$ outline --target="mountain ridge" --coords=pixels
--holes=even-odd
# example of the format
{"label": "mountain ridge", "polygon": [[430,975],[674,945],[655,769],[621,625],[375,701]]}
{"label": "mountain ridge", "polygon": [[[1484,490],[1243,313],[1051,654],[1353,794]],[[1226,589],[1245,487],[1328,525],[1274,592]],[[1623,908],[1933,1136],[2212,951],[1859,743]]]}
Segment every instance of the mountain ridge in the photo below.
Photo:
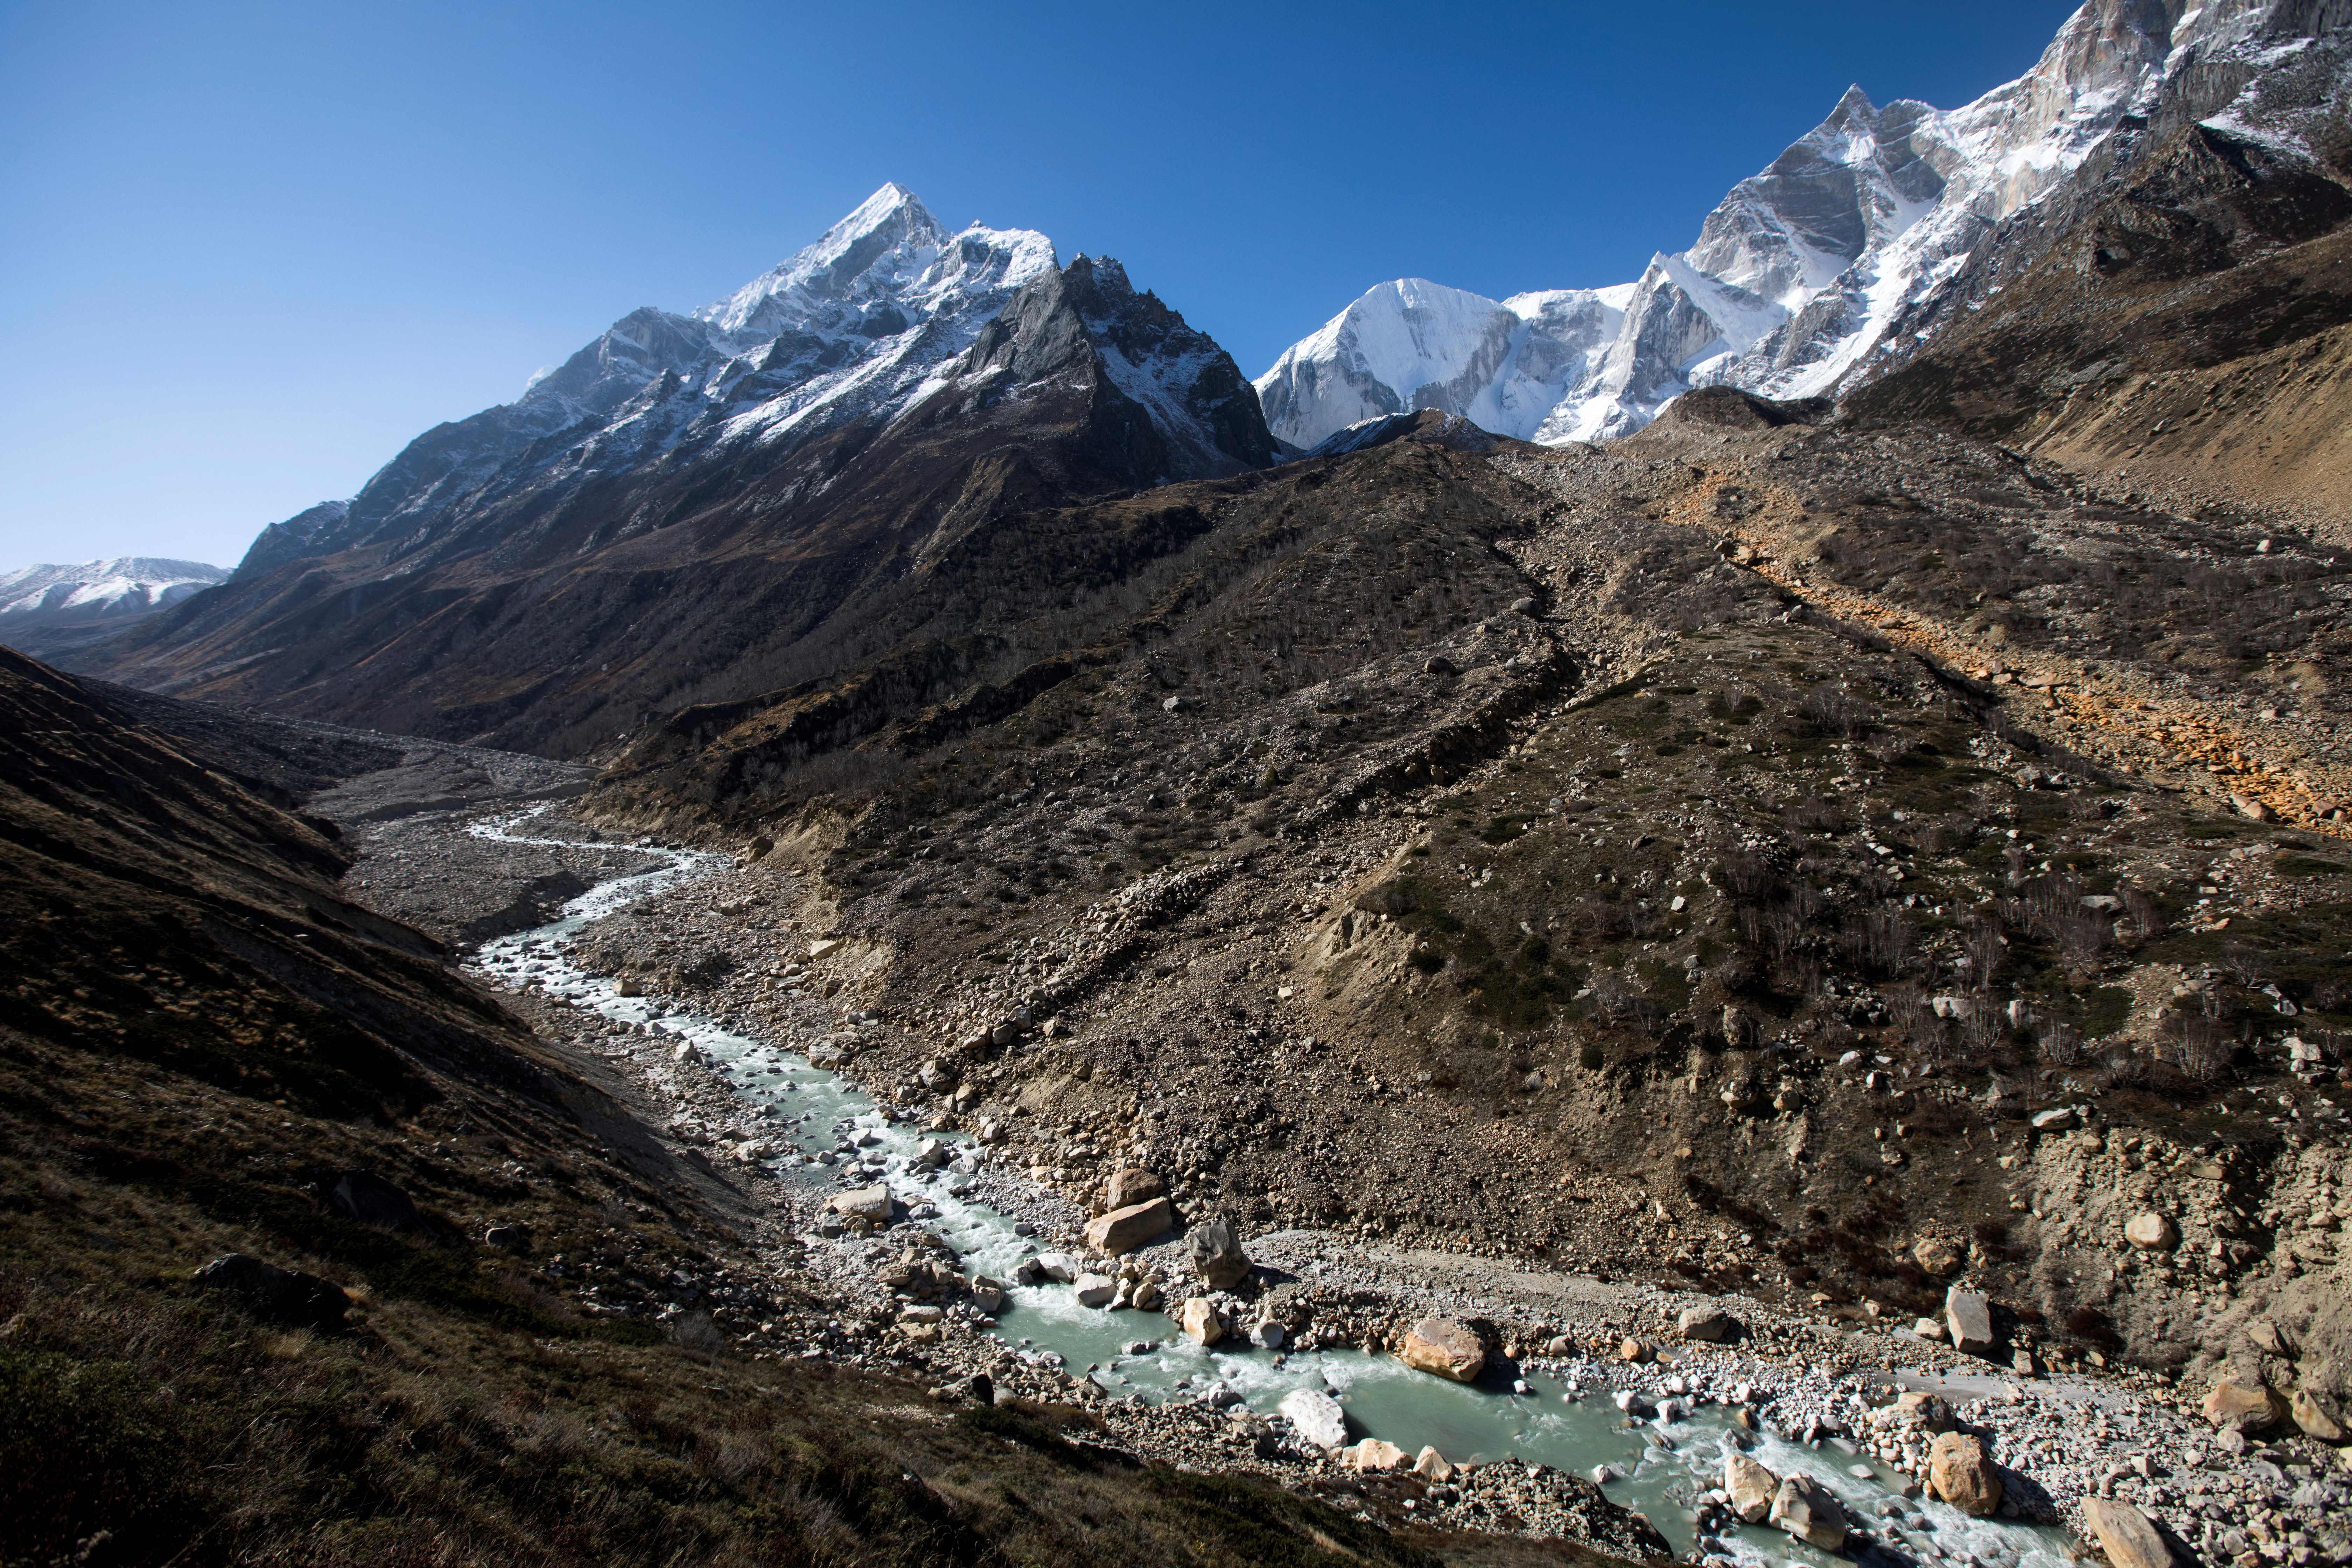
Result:
{"label": "mountain ridge", "polygon": [[[1688,251],[1658,254],[1634,283],[1493,300],[1451,289],[1444,321],[1399,296],[1400,284],[1377,285],[1255,379],[1278,437],[1308,447],[1356,421],[1426,406],[1478,419],[1497,433],[1554,445],[1630,434],[1682,391],[1719,383],[1778,399],[1836,394],[1898,364],[1958,313],[1980,307],[2000,278],[2038,255],[2032,210],[2138,146],[2149,117],[2249,114],[2276,121],[2294,111],[2265,110],[2255,89],[2297,50],[2347,26],[2330,0],[2243,0],[2191,7],[2170,0],[2092,0],[2065,22],[2032,71],[1950,112],[1905,99],[1879,107],[1852,86],[1824,121],[1708,213]],[[1553,331],[1533,324],[1507,348],[1530,299],[1577,296],[1623,313]],[[1362,347],[1427,329],[1442,339],[1402,363]],[[1529,342],[1553,378],[1520,374]]]}
{"label": "mountain ridge", "polygon": [[635,312],[511,404],[425,434],[373,479],[341,516],[290,520],[225,591],[85,660],[91,671],[130,683],[381,727],[581,753],[633,732],[656,713],[791,684],[815,646],[854,637],[855,606],[990,519],[1094,496],[1262,468],[1279,456],[1248,383],[1223,351],[1104,257],[1056,264],[1044,236],[975,227],[950,236],[900,187],[887,186],[811,247],[694,318]]}
{"label": "mountain ridge", "polygon": [[57,655],[111,636],[231,577],[230,572],[204,563],[153,557],[120,557],[71,564],[41,563],[0,574],[0,640],[37,655]]}

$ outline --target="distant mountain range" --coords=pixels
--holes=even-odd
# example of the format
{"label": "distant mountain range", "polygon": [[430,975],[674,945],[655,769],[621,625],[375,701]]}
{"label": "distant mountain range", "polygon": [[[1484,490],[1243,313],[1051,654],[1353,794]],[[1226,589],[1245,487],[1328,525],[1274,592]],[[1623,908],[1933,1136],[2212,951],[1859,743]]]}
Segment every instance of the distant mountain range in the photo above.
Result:
{"label": "distant mountain range", "polygon": [[47,657],[61,653],[116,633],[208,587],[229,580],[228,571],[202,563],[141,557],[123,557],[69,565],[37,564],[0,574],[0,643]]}
{"label": "distant mountain range", "polygon": [[2301,92],[2273,105],[2258,88],[2285,71],[2319,63],[2305,54],[2316,35],[2343,26],[2322,0],[2095,0],[2069,19],[2031,72],[1951,112],[1908,100],[1877,107],[1853,87],[1821,124],[1725,196],[1685,251],[1656,254],[1639,279],[1605,288],[1538,290],[1498,301],[1413,278],[1378,285],[1285,353],[1255,383],[1275,435],[1307,447],[1359,421],[1423,408],[1463,416],[1493,432],[1549,445],[1628,435],[1690,387],[1722,384],[1780,399],[1834,394],[1888,369],[1988,293],[2012,221],[2086,172],[2100,176],[2167,109],[2220,117],[2259,139],[2301,143],[2326,122]]}
{"label": "distant mountain range", "polygon": [[[1223,350],[1104,258],[1061,262],[1044,235],[975,226],[950,233],[906,189],[888,184],[812,245],[728,297],[688,313],[635,310],[510,402],[423,433],[346,501],[327,501],[263,531],[230,582],[150,616],[74,660],[119,680],[373,725],[575,754],[610,744],[659,716],[823,679],[873,637],[886,600],[898,616],[986,530],[1092,499],[1247,474],[1310,450],[1359,448],[1401,414],[1444,413],[1493,434],[1554,447],[1633,432],[1688,389],[1721,384],[1782,401],[1847,393],[1883,381],[1976,316],[2196,134],[2230,170],[2220,184],[2268,203],[2282,178],[2313,183],[2320,206],[2253,247],[2309,232],[2344,181],[2347,0],[2093,0],[2066,23],[2032,72],[1955,111],[1847,93],[1823,123],[1727,195],[1684,252],[1658,255],[1634,282],[1489,300],[1415,279],[1381,284],[1250,384]],[[1021,585],[964,584],[892,629],[945,647],[915,689],[939,691],[987,661],[988,604]],[[2033,398],[2075,370],[2060,343]],[[2317,297],[2281,333],[2332,320]],[[1988,430],[2010,415],[1973,410]]]}

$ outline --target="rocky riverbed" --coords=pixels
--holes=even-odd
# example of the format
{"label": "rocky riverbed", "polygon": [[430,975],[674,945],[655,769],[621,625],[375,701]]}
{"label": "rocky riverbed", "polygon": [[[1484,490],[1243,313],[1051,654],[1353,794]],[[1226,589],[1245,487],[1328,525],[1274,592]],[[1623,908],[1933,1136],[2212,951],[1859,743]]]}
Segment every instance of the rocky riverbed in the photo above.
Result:
{"label": "rocky riverbed", "polygon": [[[1198,1300],[1191,1321],[1307,1353],[1337,1345],[1388,1353],[1432,1312],[1466,1325],[1484,1350],[1486,1386],[1562,1387],[1561,1400],[1608,1405],[1618,1428],[1663,1451],[1755,1452],[1814,1471],[1875,1470],[1891,1492],[1837,1549],[1968,1562],[1985,1553],[1937,1542],[1919,1492],[1955,1489],[1935,1475],[1939,1435],[1979,1441],[1992,1493],[1957,1500],[1994,1517],[2059,1523],[2120,1553],[2084,1513],[2093,1499],[2127,1502],[2192,1553],[2216,1563],[2352,1563],[2352,1458],[2263,1399],[2206,1415],[2206,1390],[2120,1365],[2053,1379],[2031,1358],[1955,1351],[1944,1323],[1831,1321],[1740,1298],[1706,1298],[1460,1251],[1392,1248],[1362,1236],[1295,1229],[1242,1237],[1255,1268],[1231,1289],[1209,1289],[1178,1240],[1091,1263],[1126,1301],[1148,1280],[1171,1310]],[[920,1201],[871,1227],[833,1212],[835,1194],[877,1174],[845,1126],[838,1148],[796,1154],[713,1059],[660,1020],[628,1025],[526,984],[508,995],[549,1037],[615,1073],[648,1119],[739,1201],[771,1278],[637,1279],[596,1256],[550,1258],[544,1271],[597,1311],[646,1316],[729,1341],[743,1354],[829,1358],[907,1371],[948,1403],[984,1397],[1057,1413],[1098,1445],[1196,1468],[1251,1468],[1335,1495],[1376,1518],[1577,1537],[1630,1556],[1667,1550],[1655,1523],[1610,1500],[1612,1481],[1506,1457],[1483,1464],[1315,1445],[1285,1415],[1252,1410],[1215,1379],[1152,1400],[1120,1392],[1117,1360],[1083,1366],[1018,1342],[1017,1314],[998,1331],[990,1281],[970,1279],[929,1234]],[[702,873],[604,917],[566,941],[570,960],[635,994],[852,1078],[880,1040],[919,1033],[869,1005],[890,953],[831,937],[826,891],[795,867],[712,858]],[[1149,1132],[1099,1152],[1044,1124],[1033,1063],[1048,1064],[1055,1021],[1014,1018],[986,1076],[936,1059],[919,1101],[885,1095],[881,1118],[951,1140],[966,1194],[1026,1227],[1035,1248],[1084,1258],[1085,1206],[1051,1184],[1082,1159],[1148,1164]],[[548,814],[525,831],[592,847],[504,843],[473,832],[474,813],[402,813],[398,829],[371,832],[357,886],[386,910],[457,934],[519,923],[516,888],[539,888],[541,913],[557,873],[585,884],[646,870],[656,852]],[[1696,1552],[1754,1557],[1780,1535],[1739,1525],[1720,1485],[1687,1495],[1691,1520],[1674,1521]],[[1971,1310],[1965,1275],[1953,1282],[1955,1326]]]}

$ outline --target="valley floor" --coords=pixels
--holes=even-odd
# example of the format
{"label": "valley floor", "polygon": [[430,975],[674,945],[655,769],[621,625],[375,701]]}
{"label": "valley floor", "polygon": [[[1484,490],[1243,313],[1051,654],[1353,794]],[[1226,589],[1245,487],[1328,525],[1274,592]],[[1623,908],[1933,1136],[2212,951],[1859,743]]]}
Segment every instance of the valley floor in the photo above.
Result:
{"label": "valley floor", "polygon": [[[1900,1390],[1941,1392],[1990,1446],[2010,1480],[2005,1514],[2082,1525],[2086,1498],[2126,1498],[2215,1560],[2251,1553],[2299,1563],[2352,1560],[2342,1527],[2345,1471],[2331,1448],[2297,1436],[2265,1447],[2219,1437],[2177,1380],[2120,1366],[2064,1373],[1951,1352],[1887,1315],[1680,1290],[1646,1246],[1607,1258],[1603,1273],[1564,1272],[1526,1259],[1387,1244],[1361,1234],[1294,1228],[1244,1237],[1258,1273],[1234,1291],[1211,1292],[1197,1282],[1180,1242],[1129,1254],[1124,1272],[1160,1282],[1172,1300],[1202,1293],[1233,1323],[1280,1322],[1294,1353],[1319,1346],[1391,1347],[1428,1311],[1479,1321],[1498,1353],[1489,1387],[1531,1379],[1597,1404],[1631,1395],[1624,1430],[1711,1455],[1734,1419],[1835,1473],[1861,1454],[1900,1487],[1927,1474],[1925,1431],[1892,1405]],[[714,1342],[748,1359],[817,1359],[918,1377],[943,1409],[970,1404],[974,1375],[987,1377],[996,1400],[1055,1413],[1087,1442],[1197,1469],[1257,1471],[1400,1531],[1426,1525],[1572,1537],[1633,1556],[1664,1545],[1580,1477],[1506,1458],[1433,1482],[1415,1472],[1365,1473],[1299,1439],[1270,1410],[1211,1404],[1202,1386],[1152,1401],[1120,1395],[1118,1358],[1079,1368],[1027,1343],[1018,1309],[997,1324],[955,1289],[907,1288],[903,1259],[927,1256],[914,1219],[871,1237],[843,1233],[825,1204],[866,1171],[835,1173],[779,1148],[758,1107],[672,1026],[624,1026],[568,996],[532,987],[507,994],[541,1037],[631,1103],[750,1244],[752,1275],[634,1289],[602,1262],[592,1240],[541,1265],[541,1289],[578,1293],[594,1308],[669,1324],[707,1310]],[[621,838],[560,816],[535,817],[519,832],[599,846],[570,850],[495,841],[473,831],[479,811],[413,815],[360,829],[363,858],[351,879],[384,912],[457,929],[520,926],[515,887],[576,888],[642,868],[647,855]],[[817,941],[828,962],[794,961],[777,985],[696,987],[652,1008],[706,1012],[740,1034],[803,1059],[856,1064],[902,1026],[866,1006],[882,955],[836,954]],[[790,933],[823,930],[830,913],[819,876],[730,858],[705,876],[609,917],[642,949],[707,952],[680,910],[724,910],[743,937],[720,971],[762,972]],[[1035,1227],[1037,1246],[1083,1253],[1084,1210],[992,1142],[978,1142],[978,1193]],[[1026,1120],[1030,1069],[1016,1052],[1001,1080],[961,1118],[883,1099],[889,1118],[917,1126]],[[1881,1513],[1855,1521],[1897,1558],[1969,1557],[1957,1541],[1939,1547],[1920,1508],[1893,1492]],[[1679,1494],[1694,1517],[1659,1522],[1695,1550],[1755,1557],[1766,1531],[1727,1542],[1701,1480]],[[1728,1307],[1745,1329],[1736,1344],[1683,1342],[1676,1317],[1693,1305]],[[780,1288],[802,1304],[730,1308],[730,1292]],[[594,925],[566,944],[583,958],[600,951]],[[1664,1405],[1670,1419],[1644,1426],[1637,1417]],[[906,1313],[918,1298],[944,1310]]]}

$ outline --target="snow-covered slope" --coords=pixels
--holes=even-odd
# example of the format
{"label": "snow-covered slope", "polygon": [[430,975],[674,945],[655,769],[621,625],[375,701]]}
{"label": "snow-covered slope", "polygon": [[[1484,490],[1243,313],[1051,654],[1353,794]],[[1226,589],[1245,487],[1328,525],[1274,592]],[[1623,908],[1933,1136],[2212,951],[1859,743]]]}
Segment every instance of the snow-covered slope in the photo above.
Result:
{"label": "snow-covered slope", "polygon": [[[986,330],[1031,286],[1060,275],[1053,246],[1043,234],[976,226],[950,233],[909,192],[887,184],[812,245],[726,298],[685,315],[647,308],[632,312],[509,403],[425,433],[373,478],[339,518],[307,514],[265,531],[243,572],[363,546],[379,550],[386,563],[413,561],[421,550],[472,548],[553,514],[577,497],[618,514],[594,536],[602,543],[656,525],[645,505],[622,500],[686,474],[778,474],[787,457],[835,435],[859,444],[948,385]],[[1253,395],[1223,351],[1148,295],[1135,295],[1115,263],[1088,263],[1087,293],[1100,319],[1084,326],[1107,374],[1166,440],[1170,479],[1227,473],[1272,458]],[[1241,428],[1230,416],[1234,392],[1251,402]],[[799,492],[827,483],[819,462]]]}
{"label": "snow-covered slope", "polygon": [[525,485],[583,484],[689,445],[809,438],[856,417],[901,410],[968,347],[1022,286],[1056,265],[1051,242],[1035,232],[973,226],[950,234],[906,189],[885,185],[815,242],[727,298],[683,316],[650,307],[631,312],[560,366],[535,378],[519,399],[422,435],[366,484],[341,519],[306,536],[298,553],[313,554],[373,542],[402,554],[430,541],[454,513],[488,504]]}
{"label": "snow-covered slope", "polygon": [[1628,434],[1689,387],[1724,383],[1780,398],[1833,393],[1905,353],[1942,322],[1955,282],[1981,246],[2068,181],[2119,134],[2134,134],[2173,83],[2228,102],[2297,52],[2312,33],[2347,26],[2333,0],[2093,0],[2068,20],[2030,73],[1949,113],[1911,100],[1879,107],[1851,88],[1824,121],[1728,194],[1680,255],[1658,254],[1636,282],[1611,289],[1522,295],[1499,302],[1414,279],[1378,286],[1284,354],[1255,382],[1275,435],[1310,447],[1358,420],[1426,407],[1465,416],[1496,432],[1552,444]]}
{"label": "snow-covered slope", "polygon": [[0,574],[0,641],[37,653],[74,646],[124,626],[230,578],[229,571],[205,563],[156,558],[127,557],[68,565],[39,564]]}
{"label": "snow-covered slope", "polygon": [[1374,287],[1311,337],[1294,346],[1256,383],[1270,428],[1300,446],[1312,446],[1339,428],[1388,415],[1426,408],[1461,415],[1495,432],[1529,439],[1571,388],[1589,383],[1622,324],[1623,305],[1633,289],[1540,291],[1497,301],[1415,278]]}

